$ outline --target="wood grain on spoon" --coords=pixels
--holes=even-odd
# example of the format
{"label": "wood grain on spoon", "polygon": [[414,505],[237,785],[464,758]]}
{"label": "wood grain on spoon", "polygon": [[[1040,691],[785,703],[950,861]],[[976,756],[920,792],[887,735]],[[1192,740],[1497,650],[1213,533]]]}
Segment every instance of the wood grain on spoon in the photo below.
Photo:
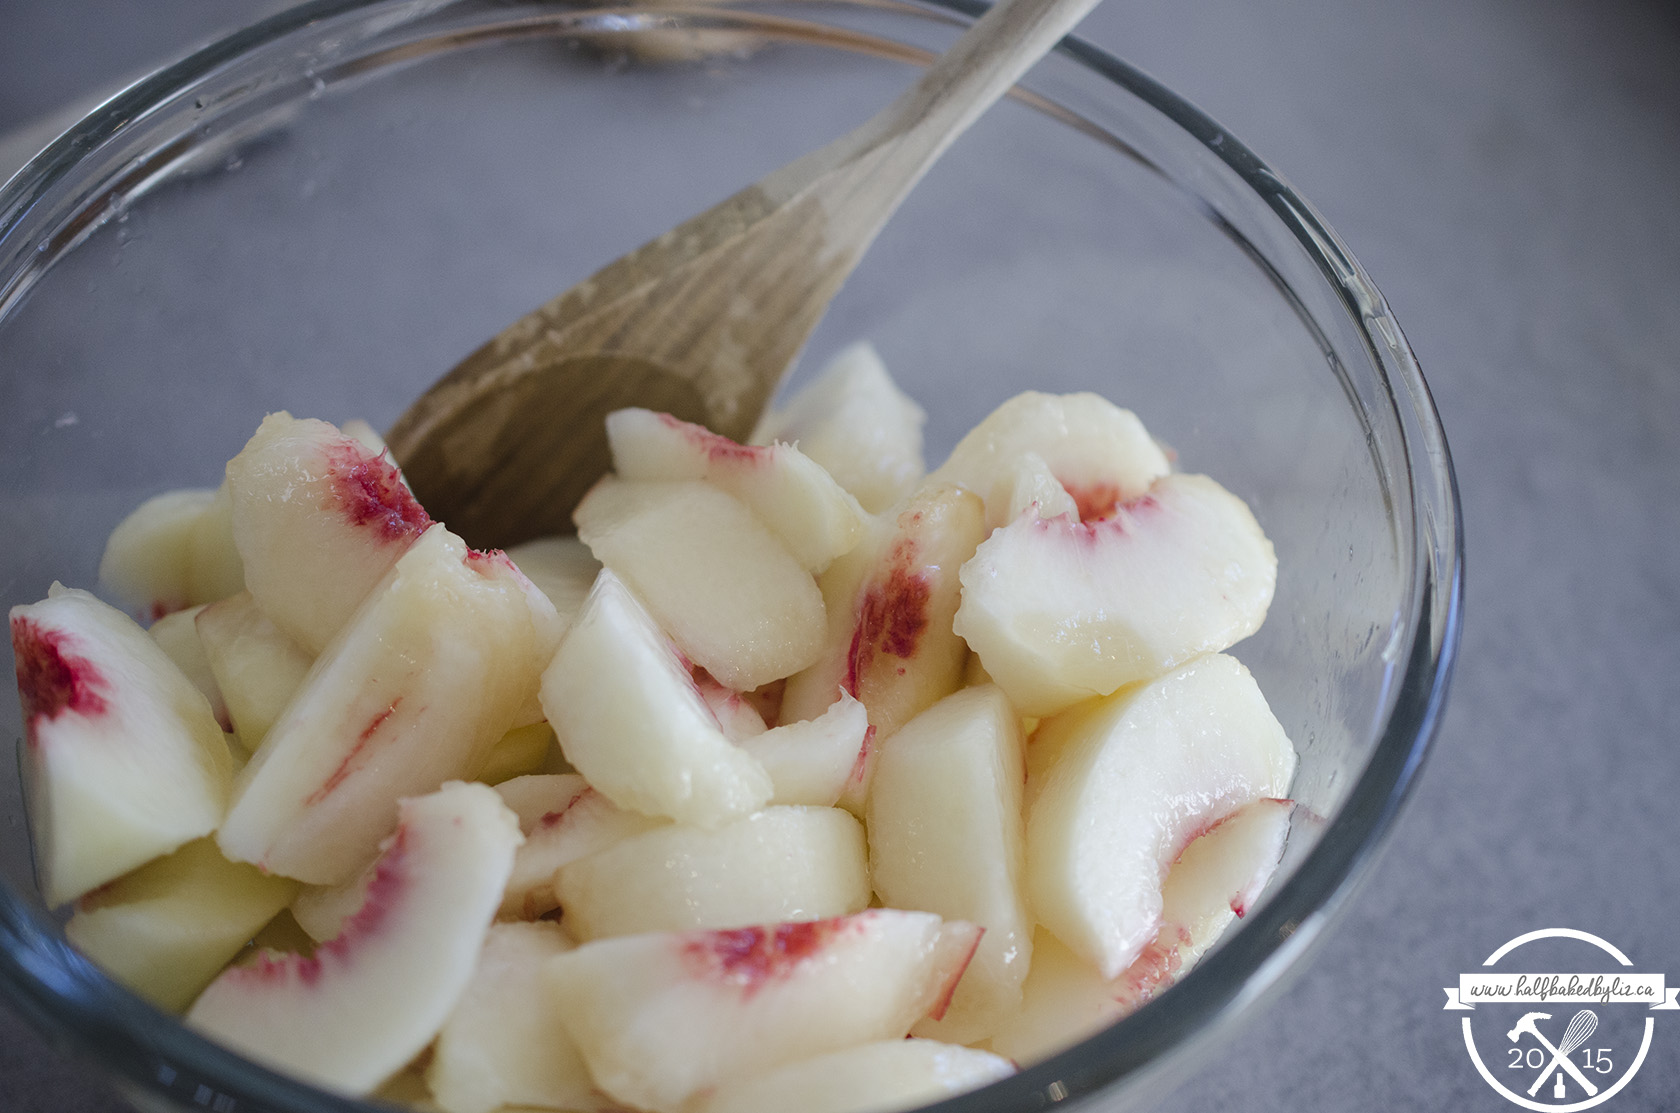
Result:
{"label": "wood grain on spoon", "polygon": [[392,429],[387,442],[422,504],[472,544],[506,546],[537,536],[571,532],[570,511],[610,464],[603,425],[605,414],[629,404],[664,410],[743,440],[840,286],[902,199],[949,144],[1096,5],[1099,0],[1001,0],[930,67],[913,87],[865,124],[626,255],[510,326],[453,369],[410,407]]}

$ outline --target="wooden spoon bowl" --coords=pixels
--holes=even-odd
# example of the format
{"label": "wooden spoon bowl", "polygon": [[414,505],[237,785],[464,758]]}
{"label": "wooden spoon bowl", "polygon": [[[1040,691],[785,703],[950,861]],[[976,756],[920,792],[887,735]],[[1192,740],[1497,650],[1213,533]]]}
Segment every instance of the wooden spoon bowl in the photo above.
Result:
{"label": "wooden spoon bowl", "polygon": [[900,202],[949,144],[1078,22],[1099,0],[1000,0],[904,93],[869,121],[626,255],[502,331],[422,395],[394,424],[387,441],[423,505],[473,544],[506,546],[537,536],[571,532],[570,511],[610,464],[601,418],[628,404],[664,410],[743,440],[833,297]]}

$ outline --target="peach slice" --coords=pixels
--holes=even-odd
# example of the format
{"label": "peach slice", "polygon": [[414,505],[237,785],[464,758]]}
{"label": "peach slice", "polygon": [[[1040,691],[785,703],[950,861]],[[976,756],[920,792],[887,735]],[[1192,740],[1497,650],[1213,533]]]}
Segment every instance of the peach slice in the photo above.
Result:
{"label": "peach slice", "polygon": [[550,604],[503,555],[473,552],[440,525],[432,527],[402,556],[352,620],[315,663],[300,689],[235,783],[232,805],[217,837],[227,855],[312,884],[329,885],[347,880],[368,862],[395,821],[395,801],[474,772],[535,688],[559,622]]}
{"label": "peach slice", "polygon": [[1280,863],[1289,833],[1293,801],[1269,798],[1258,800],[1230,814],[1191,842],[1171,867],[1162,888],[1162,916],[1164,924],[1173,925],[1183,969],[1187,970],[1216,942],[1233,921],[1244,916],[1259,899]]}
{"label": "peach slice", "polygon": [[513,778],[494,787],[505,803],[515,814],[528,843],[531,832],[567,809],[585,793],[592,791],[584,778],[576,774],[531,774]]}
{"label": "peach slice", "polygon": [[225,733],[231,732],[233,728],[229,710],[196,627],[196,619],[206,606],[201,604],[172,612],[154,622],[147,632],[208,701],[218,724]]}
{"label": "peach slice", "polygon": [[1155,937],[1162,923],[1162,884],[1170,865],[1191,841],[1240,808],[1261,799],[1284,797],[1295,767],[1296,753],[1247,669],[1228,655],[1205,655],[1150,683],[1138,684],[1044,721],[1028,748],[1026,851],[1028,891],[1039,922],[1107,978],[1116,978]]}
{"label": "peach slice", "polygon": [[[619,809],[575,774],[530,774],[516,777],[494,786],[497,793],[518,818],[525,840],[517,851],[498,915],[503,919],[532,920],[559,907],[553,875],[563,865],[607,847],[627,837],[662,826],[666,821]],[[334,886],[305,886],[290,906],[298,922],[314,940],[331,939],[362,903],[375,869],[371,866],[353,880]]]}
{"label": "peach slice", "polygon": [[1058,396],[1028,391],[1009,399],[969,432],[929,479],[956,483],[980,495],[986,504],[988,530],[1008,523],[1017,484],[1019,462],[1025,453],[1035,454],[1076,505],[1081,519],[1104,517],[1111,506],[1142,494],[1155,480],[1169,473],[1169,462],[1136,415],[1091,392]]}
{"label": "peach slice", "polygon": [[544,772],[558,760],[558,748],[556,734],[546,721],[511,728],[495,744],[472,778],[494,786],[511,779]]}
{"label": "peach slice", "polygon": [[152,620],[186,607],[207,603],[242,589],[242,569],[226,522],[227,494],[224,489],[173,489],[146,500],[119,523],[109,537],[99,566],[99,582],[122,602]]}
{"label": "peach slice", "polygon": [[992,1049],[1021,1063],[1030,1063],[1082,1040],[1129,1014],[1172,986],[1190,967],[1181,927],[1166,921],[1158,935],[1119,976],[1108,980],[1095,968],[1071,952],[1052,935],[1041,930],[1036,936],[1034,962],[1023,989],[1023,1006],[991,1040]]}
{"label": "peach slice", "polygon": [[[577,537],[551,537],[532,540],[507,551],[508,557],[554,605],[562,626],[569,625],[579,610],[602,566]],[[545,718],[534,694],[517,719],[519,726],[534,725]]]}
{"label": "peach slice", "polygon": [[727,1082],[695,1102],[691,1113],[851,1113],[888,1113],[916,1108],[978,1088],[1017,1072],[1014,1064],[995,1053],[927,1039],[914,1038],[867,1043],[788,1064],[757,1075]]}
{"label": "peach slice", "polygon": [[[496,792],[517,817],[525,840],[517,850],[498,914],[502,918],[531,920],[559,907],[553,877],[559,866],[660,825],[665,822],[617,808],[575,775],[522,775],[495,786]],[[362,905],[377,862],[351,880],[334,886],[304,886],[290,905],[298,924],[315,940],[326,940],[338,935],[344,922]]]}
{"label": "peach slice", "polygon": [[[557,866],[663,822],[615,808],[576,775],[524,775],[495,786],[496,792],[515,814],[526,839],[517,850],[499,914],[506,918],[533,919],[559,906],[552,882]],[[362,906],[378,865],[376,861],[351,880],[333,886],[303,886],[289,905],[297,924],[315,941],[326,941],[339,934],[345,922]]]}
{"label": "peach slice", "polygon": [[662,413],[631,408],[610,413],[605,421],[617,476],[629,480],[705,480],[743,501],[779,538],[796,561],[811,572],[819,572],[862,539],[867,515],[854,497],[841,486],[822,467],[792,445],[777,443],[759,446],[742,445],[705,428]]}
{"label": "peach slice", "polygon": [[556,871],[569,863],[605,849],[629,837],[663,826],[667,821],[619,808],[576,775],[524,775],[496,786],[498,792],[518,816],[526,840],[518,852],[499,913],[504,918],[533,919],[561,906],[554,884]]}
{"label": "peach slice", "polygon": [[764,445],[776,440],[797,443],[801,451],[828,471],[870,513],[882,513],[909,494],[923,478],[922,431],[927,414],[897,387],[875,349],[866,341],[847,346],[782,409],[766,414],[749,438],[753,444]]}
{"label": "peach slice", "polygon": [[915,909],[981,924],[986,934],[943,1019],[919,1023],[915,1033],[958,1043],[971,1043],[988,1037],[1020,1004],[1020,987],[1032,960],[1032,917],[1026,905],[1023,874],[1022,786],[1025,776],[1022,735],[1016,713],[998,688],[963,688],[917,716],[881,744],[867,805],[871,874],[877,895],[889,907]]}
{"label": "peach slice", "polygon": [[1157,676],[1198,654],[1223,650],[1259,628],[1272,598],[1277,568],[1274,550],[1245,504],[1208,477],[1174,474],[1155,481],[1143,496],[1115,505],[1107,517],[1079,522],[1068,516],[1047,519],[1028,513],[991,534],[961,571],[962,599],[953,626],[1024,715],[1045,716],[1137,680]]}
{"label": "peach slice", "polygon": [[596,485],[574,512],[579,534],[598,558],[633,589],[683,653],[727,687],[742,692],[793,673],[813,662],[821,651],[827,627],[822,596],[811,576],[742,501],[703,481],[629,481],[608,477]]}
{"label": "peach slice", "polygon": [[561,1019],[586,1061],[597,1085],[616,1101],[657,1113],[673,1113],[695,1094],[726,1081],[860,1043],[902,1038],[919,1017],[941,1010],[979,939],[980,928],[926,913],[873,909],[838,919],[707,932],[645,934],[592,942],[550,961],[545,973],[552,993],[569,1004]]}
{"label": "peach slice", "polygon": [[372,454],[376,456],[387,451],[387,445],[384,439],[370,423],[361,418],[352,418],[339,423],[340,432],[358,442]]}
{"label": "peach slice", "polygon": [[46,600],[10,610],[10,624],[25,735],[20,755],[37,870],[44,900],[55,907],[213,830],[223,817],[232,769],[231,755],[207,699],[135,621],[88,593],[54,583]]}
{"label": "peach slice", "polygon": [[574,945],[557,923],[497,923],[489,931],[469,985],[439,1033],[424,1079],[438,1106],[448,1113],[487,1113],[506,1106],[527,1106],[575,1111],[595,1110],[606,1105],[559,1018],[566,1004],[545,990],[541,970],[548,959],[572,950]]}
{"label": "peach slice", "polygon": [[733,743],[739,744],[764,733],[767,728],[763,715],[745,694],[724,687],[703,670],[695,670],[694,682],[701,696],[713,714],[725,736]]}
{"label": "peach slice", "polygon": [[190,603],[207,603],[226,598],[245,590],[243,562],[233,535],[231,491],[225,479],[216,489],[191,531],[188,544]]}
{"label": "peach slice", "polygon": [[386,843],[363,904],[337,937],[317,948],[311,957],[267,953],[250,965],[228,969],[203,992],[186,1015],[187,1024],[238,1052],[336,1092],[352,1095],[368,1094],[417,1055],[441,1028],[470,981],[520,840],[515,817],[488,786],[453,781],[434,793],[401,801],[397,828]]}
{"label": "peach slice", "polygon": [[[251,937],[248,950],[241,953],[235,960],[235,964],[250,964],[260,960],[264,951],[276,951],[306,955],[313,953],[317,943],[299,924],[288,908],[282,910]],[[294,884],[288,879],[278,879],[288,884]]]}
{"label": "peach slice", "polygon": [[730,743],[693,682],[689,667],[634,593],[609,568],[601,573],[543,676],[540,700],[568,761],[601,793],[618,806],[703,827],[715,827],[762,807],[772,796],[771,780],[756,760]]}
{"label": "peach slice", "polygon": [[863,702],[879,741],[960,685],[968,649],[950,627],[959,602],[958,570],[973,554],[982,537],[982,505],[977,497],[954,486],[933,484],[917,490],[888,521],[880,523],[876,536],[837,561],[821,578],[826,607],[832,617],[827,644],[820,660],[788,681],[782,709],[782,722],[815,718],[829,708],[841,689]]}
{"label": "peach slice", "polygon": [[431,523],[389,459],[323,421],[295,419],[283,412],[268,415],[245,447],[227,465],[234,538],[244,566],[246,584],[262,611],[307,652],[318,655],[372,590]]}
{"label": "peach slice", "polygon": [[125,604],[152,621],[189,605],[194,594],[189,561],[190,536],[215,495],[213,489],[181,489],[163,492],[146,500],[119,523],[108,539],[100,564],[99,583]]}
{"label": "peach slice", "polygon": [[990,1046],[997,1053],[1026,1066],[1097,1033],[1135,1009],[1153,988],[1159,972],[1146,956],[1136,960],[1140,965],[1152,967],[1141,988],[1129,979],[1130,969],[1112,981],[1067,948],[1057,937],[1040,927],[1034,935],[1032,964],[1022,988],[1022,1007],[991,1037]]}
{"label": "peach slice", "polygon": [[195,625],[210,670],[225,701],[228,718],[241,746],[249,753],[256,750],[301,685],[314,659],[273,624],[260,610],[248,592],[242,592],[198,610]]}
{"label": "peach slice", "polygon": [[1025,452],[1018,459],[1014,468],[1007,509],[998,525],[1014,521],[1030,511],[1040,518],[1049,519],[1067,515],[1078,521],[1081,517],[1079,506],[1054,474],[1045,460],[1035,452]]}
{"label": "peach slice", "polygon": [[285,907],[296,889],[295,881],[265,876],[249,865],[229,862],[208,838],[191,841],[174,852],[85,895],[65,927],[66,938],[116,979],[165,1010],[183,1011],[261,928]]}
{"label": "peach slice", "polygon": [[1022,1007],[991,1039],[993,1049],[1022,1063],[1031,1062],[1081,1040],[1136,1009],[1181,978],[1239,914],[1252,905],[1278,865],[1288,828],[1291,803],[1267,798],[1244,807],[1192,842],[1172,867],[1163,886],[1162,926],[1155,938],[1117,979],[1109,980],[1041,928],[1034,936],[1034,958],[1024,986]]}
{"label": "peach slice", "polygon": [[838,803],[847,786],[865,763],[872,732],[864,706],[844,691],[831,707],[815,719],[792,722],[740,739],[739,746],[758,760],[770,776],[774,788],[772,803],[829,807]]}
{"label": "peach slice", "polygon": [[601,566],[583,542],[574,537],[551,537],[529,541],[509,549],[506,554],[520,569],[553,603],[562,621],[569,624],[579,610]]}
{"label": "peach slice", "polygon": [[376,859],[357,875],[344,882],[327,886],[304,885],[298,888],[289,906],[293,920],[308,937],[317,943],[329,941],[342,933],[346,924],[366,902],[368,891],[378,871],[380,860]]}
{"label": "peach slice", "polygon": [[863,829],[852,815],[837,808],[773,806],[713,831],[671,825],[628,837],[605,849],[560,867],[554,881],[567,929],[580,941],[647,932],[739,927],[758,923],[821,919],[862,911],[870,903],[870,883]]}

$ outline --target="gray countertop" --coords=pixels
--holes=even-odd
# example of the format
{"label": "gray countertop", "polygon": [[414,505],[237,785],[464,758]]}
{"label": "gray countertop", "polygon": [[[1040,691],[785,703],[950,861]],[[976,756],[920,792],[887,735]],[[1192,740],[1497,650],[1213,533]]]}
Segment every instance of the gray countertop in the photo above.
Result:
{"label": "gray countertop", "polygon": [[[1445,724],[1423,778],[1371,880],[1301,974],[1161,1105],[1164,1110],[1507,1109],[1477,1076],[1440,991],[1510,938],[1542,927],[1573,927],[1611,940],[1645,969],[1680,979],[1680,849],[1673,809],[1680,778],[1680,242],[1680,8],[1661,0],[1429,0],[1383,5],[1332,0],[1107,0],[1081,31],[1190,98],[1242,138],[1313,201],[1368,268],[1408,333],[1432,387],[1455,455],[1468,537],[1468,605],[1462,652]],[[275,5],[248,0],[70,0],[52,5],[0,0],[0,132]],[[87,1067],[60,1059],[14,1016],[0,1011],[0,1108],[10,1113],[101,1113],[119,1108]],[[1680,1105],[1680,1024],[1664,1016],[1639,1076],[1604,1108],[1629,1113]]]}

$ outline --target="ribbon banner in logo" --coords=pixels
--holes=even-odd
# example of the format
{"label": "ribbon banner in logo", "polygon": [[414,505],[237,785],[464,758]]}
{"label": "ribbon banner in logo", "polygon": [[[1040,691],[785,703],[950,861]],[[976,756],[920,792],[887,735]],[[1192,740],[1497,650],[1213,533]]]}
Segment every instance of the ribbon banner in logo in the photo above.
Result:
{"label": "ribbon banner in logo", "polygon": [[1620,973],[1615,974],[1553,973],[1461,973],[1459,986],[1445,988],[1447,1010],[1473,1010],[1477,1004],[1556,1003],[1645,1004],[1651,1009],[1673,1010],[1680,1009],[1676,999],[1680,989],[1666,987],[1664,974]]}

